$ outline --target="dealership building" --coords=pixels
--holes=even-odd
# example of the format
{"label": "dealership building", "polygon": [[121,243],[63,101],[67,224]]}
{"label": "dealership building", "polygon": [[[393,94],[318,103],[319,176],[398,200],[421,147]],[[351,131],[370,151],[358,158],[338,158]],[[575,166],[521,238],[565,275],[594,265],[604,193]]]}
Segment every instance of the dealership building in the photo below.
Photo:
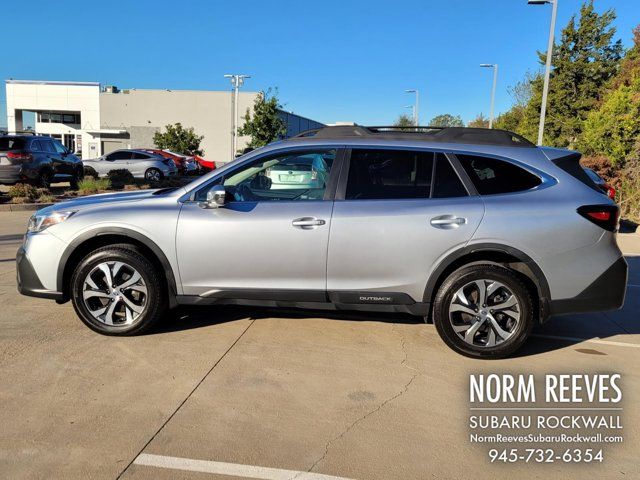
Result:
{"label": "dealership building", "polygon": [[[6,80],[7,128],[9,132],[21,132],[24,128],[24,112],[35,113],[35,133],[57,138],[71,150],[81,153],[83,158],[94,158],[117,149],[152,147],[154,133],[162,131],[166,125],[180,123],[185,127],[193,127],[197,135],[204,136],[201,145],[205,158],[216,161],[225,162],[233,158],[233,143],[235,108],[233,91],[158,90],[144,89],[119,89],[114,86],[102,86],[96,82],[72,82],[50,81]],[[292,136],[309,129],[321,127],[321,123],[289,112],[279,111],[287,127],[287,136]],[[259,92],[240,91],[238,97],[239,124],[247,109],[251,109]],[[238,137],[238,148],[243,149],[249,138]]]}

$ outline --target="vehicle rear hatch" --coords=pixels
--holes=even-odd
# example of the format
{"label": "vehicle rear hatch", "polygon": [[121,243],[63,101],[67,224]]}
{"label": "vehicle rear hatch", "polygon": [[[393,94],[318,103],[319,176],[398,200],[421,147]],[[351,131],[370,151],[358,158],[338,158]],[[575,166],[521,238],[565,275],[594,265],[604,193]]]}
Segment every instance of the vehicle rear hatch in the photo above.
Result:
{"label": "vehicle rear hatch", "polygon": [[23,150],[25,146],[25,139],[20,137],[2,136],[0,139],[0,167],[7,167],[22,163],[24,159],[23,156],[27,154]]}

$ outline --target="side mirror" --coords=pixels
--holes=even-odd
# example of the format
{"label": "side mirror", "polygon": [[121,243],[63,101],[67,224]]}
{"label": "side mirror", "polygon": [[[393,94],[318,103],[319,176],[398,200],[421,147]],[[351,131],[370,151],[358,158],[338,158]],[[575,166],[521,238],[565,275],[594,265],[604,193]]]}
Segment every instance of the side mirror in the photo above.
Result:
{"label": "side mirror", "polygon": [[226,198],[226,191],[223,185],[215,185],[207,192],[206,201],[200,202],[199,206],[206,209],[213,208],[217,208],[224,207]]}

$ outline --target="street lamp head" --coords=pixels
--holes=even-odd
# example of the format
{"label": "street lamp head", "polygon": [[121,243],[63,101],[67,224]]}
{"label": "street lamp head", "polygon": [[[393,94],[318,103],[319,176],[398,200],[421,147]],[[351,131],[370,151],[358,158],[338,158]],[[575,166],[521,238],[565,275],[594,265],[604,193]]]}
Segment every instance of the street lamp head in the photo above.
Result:
{"label": "street lamp head", "polygon": [[478,65],[481,67],[492,68],[496,65],[494,64],[487,64],[486,63]]}
{"label": "street lamp head", "polygon": [[407,93],[415,93],[418,91],[415,89],[408,89],[404,91]]}
{"label": "street lamp head", "polygon": [[554,3],[554,0],[528,0],[528,4],[531,5],[539,5],[550,4]]}

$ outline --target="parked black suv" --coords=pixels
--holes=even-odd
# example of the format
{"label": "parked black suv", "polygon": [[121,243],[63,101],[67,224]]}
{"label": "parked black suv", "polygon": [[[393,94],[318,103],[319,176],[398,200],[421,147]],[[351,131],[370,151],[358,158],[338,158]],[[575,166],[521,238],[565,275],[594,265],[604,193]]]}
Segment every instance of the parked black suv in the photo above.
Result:
{"label": "parked black suv", "polygon": [[81,160],[55,139],[46,136],[24,135],[2,135],[0,139],[0,184],[33,183],[42,187],[48,188],[51,183],[62,182],[70,182],[72,188],[77,188],[78,181],[83,178],[83,165]]}

